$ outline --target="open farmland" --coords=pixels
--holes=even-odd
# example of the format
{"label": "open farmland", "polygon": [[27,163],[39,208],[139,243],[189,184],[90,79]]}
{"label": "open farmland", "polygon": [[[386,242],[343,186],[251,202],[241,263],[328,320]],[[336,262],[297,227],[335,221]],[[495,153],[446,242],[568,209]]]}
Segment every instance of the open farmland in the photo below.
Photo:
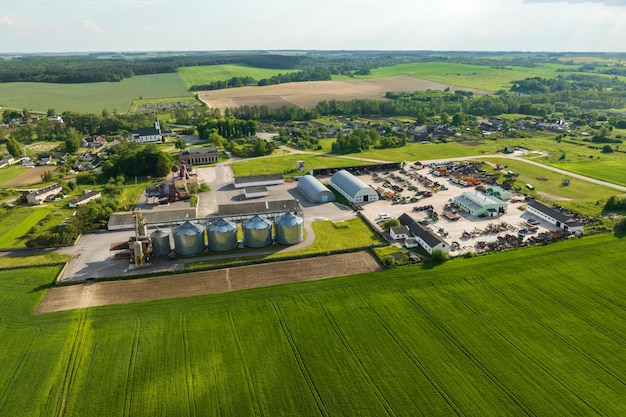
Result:
{"label": "open farmland", "polygon": [[43,174],[50,171],[53,171],[57,168],[53,166],[43,166],[30,168],[26,168],[21,166],[11,167],[11,176],[0,186],[7,187],[17,187],[34,185],[41,183]]}
{"label": "open farmland", "polygon": [[486,91],[461,87],[407,76],[398,76],[389,78],[304,82],[282,84],[258,87],[245,87],[198,92],[199,98],[213,108],[225,109],[247,105],[266,105],[270,107],[279,107],[283,105],[293,105],[306,108],[314,107],[320,101],[333,99],[340,100],[363,99],[384,99],[386,92],[410,92],[431,89],[443,90],[449,87],[451,91],[461,90],[468,91],[473,91],[477,94],[486,94]]}
{"label": "open farmland", "polygon": [[187,87],[188,88],[197,85],[207,84],[216,81],[223,81],[235,77],[251,77],[257,81],[265,78],[269,78],[276,75],[289,73],[299,71],[296,69],[281,69],[283,70],[251,67],[245,65],[230,64],[226,65],[197,66],[187,67],[181,67],[178,71]]}
{"label": "open farmland", "polygon": [[557,69],[574,68],[570,65],[552,64],[544,64],[534,67],[509,66],[498,68],[487,66],[445,62],[427,62],[423,63],[398,64],[394,66],[377,68],[372,70],[369,76],[357,76],[357,78],[375,79],[402,76],[409,76],[446,84],[495,92],[501,89],[508,90],[511,86],[511,82],[531,77],[554,78],[564,73],[558,73]]}
{"label": "open farmland", "polygon": [[220,416],[267,415],[302,416],[412,416],[625,415],[626,365],[624,354],[626,319],[626,286],[621,273],[626,240],[605,235],[524,250],[450,262],[432,269],[406,268],[370,274],[197,297],[33,315],[33,311],[60,267],[44,267],[0,272],[0,336],[5,342],[0,347],[4,365],[0,368],[0,415],[83,416],[209,415]]}
{"label": "open farmland", "polygon": [[178,73],[134,76],[118,82],[109,82],[74,84],[26,83],[21,82],[11,83],[0,83],[0,106],[21,109],[25,108],[34,111],[46,112],[51,107],[58,112],[69,111],[99,113],[104,109],[111,111],[116,110],[123,113],[127,111],[133,100],[141,97],[148,98],[191,96],[191,92],[187,91],[183,82]]}

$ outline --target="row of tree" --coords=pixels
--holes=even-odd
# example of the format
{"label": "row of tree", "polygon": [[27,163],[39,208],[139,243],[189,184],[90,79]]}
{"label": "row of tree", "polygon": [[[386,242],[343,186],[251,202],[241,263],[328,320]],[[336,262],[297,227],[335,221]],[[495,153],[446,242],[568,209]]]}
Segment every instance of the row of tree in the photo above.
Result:
{"label": "row of tree", "polygon": [[252,53],[248,54],[204,54],[185,54],[170,56],[153,57],[135,56],[126,56],[118,58],[105,58],[93,55],[65,57],[29,55],[0,61],[0,82],[39,82],[62,83],[115,82],[137,75],[177,72],[180,67],[204,65],[237,64],[242,64],[260,68],[285,69],[292,69],[302,60],[300,56]]}
{"label": "row of tree", "polygon": [[355,153],[375,147],[384,148],[400,147],[406,145],[406,137],[397,137],[390,135],[380,136],[378,132],[374,129],[354,129],[345,135],[342,130],[339,130],[336,139],[332,145],[332,152],[338,154]]}
{"label": "row of tree", "polygon": [[246,137],[252,136],[256,134],[258,127],[258,123],[253,120],[245,120],[230,116],[231,117],[222,117],[218,118],[214,117],[210,117],[203,120],[198,123],[198,130],[200,138],[205,139],[209,139],[209,135],[214,132],[227,139]]}

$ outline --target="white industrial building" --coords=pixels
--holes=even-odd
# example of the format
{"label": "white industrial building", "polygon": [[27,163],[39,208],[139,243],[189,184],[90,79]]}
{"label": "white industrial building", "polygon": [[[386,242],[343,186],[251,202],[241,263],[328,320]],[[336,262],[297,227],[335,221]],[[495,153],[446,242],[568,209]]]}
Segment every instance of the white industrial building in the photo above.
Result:
{"label": "white industrial building", "polygon": [[62,187],[57,183],[53,184],[31,192],[27,196],[27,202],[32,205],[36,205],[41,204],[50,196],[54,196],[62,191]]}
{"label": "white industrial building", "polygon": [[298,180],[297,188],[301,191],[310,202],[315,203],[323,203],[335,201],[335,196],[332,191],[322,184],[318,179],[311,175],[305,175]]}
{"label": "white industrial building", "polygon": [[496,217],[507,212],[507,203],[499,198],[477,192],[465,192],[460,196],[454,197],[453,202],[459,206],[459,208],[473,216],[480,217]]}
{"label": "white industrial building", "polygon": [[359,203],[377,201],[379,198],[377,192],[372,188],[346,170],[340,170],[331,177],[330,185],[346,198],[350,203]]}
{"label": "white industrial building", "polygon": [[530,214],[551,224],[564,230],[572,232],[582,232],[584,227],[582,223],[558,211],[548,207],[534,200],[529,200],[526,211]]}
{"label": "white industrial building", "polygon": [[234,177],[233,182],[234,188],[237,189],[254,187],[263,186],[269,186],[282,184],[284,181],[282,174],[265,174],[267,175],[247,176]]}

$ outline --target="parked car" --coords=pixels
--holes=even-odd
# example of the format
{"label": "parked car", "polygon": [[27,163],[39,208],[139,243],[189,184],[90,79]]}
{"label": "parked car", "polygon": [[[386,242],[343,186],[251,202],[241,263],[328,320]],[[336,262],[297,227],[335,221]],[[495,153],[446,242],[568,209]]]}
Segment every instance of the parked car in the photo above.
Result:
{"label": "parked car", "polygon": [[379,216],[379,220],[382,221],[390,220],[392,218],[386,213],[380,213]]}

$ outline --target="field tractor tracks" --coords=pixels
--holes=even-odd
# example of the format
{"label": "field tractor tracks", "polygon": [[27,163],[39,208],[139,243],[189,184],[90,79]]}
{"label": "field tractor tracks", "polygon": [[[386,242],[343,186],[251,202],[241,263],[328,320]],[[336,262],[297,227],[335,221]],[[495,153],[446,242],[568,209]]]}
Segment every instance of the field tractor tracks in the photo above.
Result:
{"label": "field tractor tracks", "polygon": [[139,318],[135,318],[133,337],[128,365],[124,403],[124,416],[132,415],[133,399],[136,366],[141,330],[141,322]]}
{"label": "field tractor tracks", "polygon": [[242,366],[245,374],[248,390],[254,411],[254,416],[261,416],[263,415],[255,388],[249,366],[246,359],[245,353],[242,348],[242,344],[239,332],[232,316],[232,314],[229,310],[228,315],[228,321],[235,339],[235,342]]}
{"label": "field tractor tracks", "polygon": [[27,350],[23,354],[18,363],[0,394],[0,415],[3,415],[2,410],[14,387],[18,380],[25,366],[28,362],[30,356],[33,349],[37,344],[37,340],[33,340],[28,346]]}
{"label": "field tractor tracks", "polygon": [[70,400],[71,393],[73,392],[73,387],[80,370],[85,348],[85,344],[86,330],[85,332],[87,309],[79,310],[79,317],[67,364],[61,387],[61,391],[58,398],[54,415],[64,417],[67,411],[67,406]]}
{"label": "field tractor tracks", "polygon": [[323,399],[303,358],[294,339],[293,335],[278,304],[275,300],[272,300],[272,305],[284,335],[288,343],[302,375],[307,384],[311,396],[315,401],[317,407],[321,415],[327,417],[331,415],[326,406]]}
{"label": "field tractor tracks", "polygon": [[185,373],[187,389],[187,397],[190,409],[191,415],[196,416],[198,415],[198,407],[196,401],[197,396],[195,390],[195,383],[194,385],[195,375],[191,362],[191,352],[189,340],[189,336],[187,319],[184,313],[181,311],[180,318],[180,323],[183,342],[183,359],[186,371]]}
{"label": "field tractor tracks", "polygon": [[397,288],[398,293],[402,295],[418,312],[454,346],[504,394],[517,406],[522,413],[528,416],[536,416],[536,414],[512,391],[479,359],[455,337],[453,333],[448,330],[443,324],[412,298],[401,289]]}
{"label": "field tractor tracks", "polygon": [[576,313],[579,318],[590,326],[599,330],[603,333],[609,335],[613,339],[621,341],[623,345],[626,345],[626,340],[623,333],[617,333],[605,327],[599,322],[586,317],[586,313],[584,309],[580,307],[567,302],[562,298],[556,296],[550,292],[542,288],[531,280],[527,279],[524,282],[554,301],[569,310]]}
{"label": "field tractor tracks", "polygon": [[[619,384],[626,386],[626,382],[621,377],[617,375],[609,368],[598,362],[588,354],[570,342],[557,332],[550,326],[545,323],[539,315],[517,304],[498,289],[494,287],[489,283],[483,279],[481,279],[485,286],[501,297],[504,301],[518,312],[526,316],[541,327],[575,352],[580,355],[617,381]],[[469,309],[480,315],[480,314],[468,306]],[[462,300],[458,300],[464,304],[465,304]]]}
{"label": "field tractor tracks", "polygon": [[454,399],[448,395],[446,391],[437,380],[434,376],[420,360],[414,354],[410,348],[399,338],[397,334],[374,308],[367,302],[361,298],[362,301],[370,313],[374,315],[375,319],[397,346],[432,386],[438,394],[446,403],[452,412],[459,416],[464,416],[466,415],[459,406],[455,403]]}
{"label": "field tractor tracks", "polygon": [[599,298],[614,306],[623,311],[626,311],[626,306],[623,304],[615,300],[614,298],[610,298],[594,289],[588,285],[580,281],[568,274],[564,273],[555,267],[553,266],[548,266],[558,273],[564,278],[576,284],[576,286],[581,287],[593,294]]}
{"label": "field tractor tracks", "polygon": [[350,356],[353,362],[357,367],[364,380],[365,380],[374,394],[389,416],[397,416],[397,414],[390,403],[387,399],[374,380],[346,337],[332,315],[322,303],[320,303],[320,308],[324,313],[327,320],[331,326],[334,332]]}
{"label": "field tractor tracks", "polygon": [[[596,414],[601,415],[601,411],[597,409],[594,405],[586,401],[584,397],[580,396],[576,389],[568,384],[561,378],[553,374],[550,369],[545,366],[542,362],[531,356],[519,347],[519,344],[513,341],[503,332],[496,326],[492,325],[491,320],[486,317],[470,305],[464,300],[453,293],[447,290],[448,295],[460,303],[470,311],[483,322],[485,326],[487,326],[494,331],[516,351],[522,356],[526,358],[528,362],[533,364],[539,368],[547,376],[553,381],[553,385],[559,386],[569,392]],[[565,341],[562,341],[575,351],[576,349]],[[525,311],[519,311],[524,315]]]}

